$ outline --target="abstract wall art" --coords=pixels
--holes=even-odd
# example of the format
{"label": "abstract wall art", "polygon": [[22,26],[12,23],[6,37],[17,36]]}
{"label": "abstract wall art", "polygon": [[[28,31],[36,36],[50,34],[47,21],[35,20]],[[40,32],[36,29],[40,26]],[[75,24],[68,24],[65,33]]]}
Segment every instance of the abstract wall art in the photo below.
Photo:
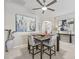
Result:
{"label": "abstract wall art", "polygon": [[23,15],[16,14],[15,17],[15,19],[16,23],[15,21],[16,25],[15,23],[16,27],[16,32],[31,32],[36,30],[36,18],[27,16],[23,16]]}
{"label": "abstract wall art", "polygon": [[67,19],[59,20],[59,26],[58,24],[59,30],[59,31],[64,32],[72,32],[70,33],[74,32],[74,27],[75,29],[74,22],[74,18],[69,18]]}
{"label": "abstract wall art", "polygon": [[67,31],[67,20],[65,19],[66,20],[61,20],[60,30],[63,31]]}

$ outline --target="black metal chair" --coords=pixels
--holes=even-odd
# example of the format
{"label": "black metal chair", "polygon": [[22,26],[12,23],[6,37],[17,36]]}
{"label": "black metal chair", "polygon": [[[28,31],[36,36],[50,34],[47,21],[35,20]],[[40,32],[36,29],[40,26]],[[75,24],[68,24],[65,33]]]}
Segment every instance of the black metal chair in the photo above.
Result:
{"label": "black metal chair", "polygon": [[[43,48],[43,52],[50,56],[50,58],[51,59],[51,57],[54,53],[55,56],[56,54],[56,47],[55,42],[57,38],[57,34],[56,34],[52,36],[51,36],[49,41],[44,41],[43,44],[44,47],[48,47],[44,49]],[[46,51],[47,49],[49,52],[48,54]],[[49,47],[49,51],[48,49]],[[52,52],[53,50],[53,53]]]}
{"label": "black metal chair", "polygon": [[[34,39],[34,36],[31,35],[31,36],[29,36],[29,46],[30,46],[29,53],[32,54],[32,59],[34,59],[34,55],[35,55],[41,52],[41,50],[38,48],[38,52],[36,48],[37,48],[37,46],[39,46],[40,45],[40,42]],[[35,51],[36,50],[36,51]]]}

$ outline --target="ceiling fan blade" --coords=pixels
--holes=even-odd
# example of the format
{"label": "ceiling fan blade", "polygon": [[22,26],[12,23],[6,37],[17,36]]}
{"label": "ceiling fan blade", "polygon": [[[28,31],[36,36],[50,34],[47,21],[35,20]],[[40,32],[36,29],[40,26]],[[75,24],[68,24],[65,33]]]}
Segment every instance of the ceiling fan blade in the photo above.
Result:
{"label": "ceiling fan blade", "polygon": [[45,6],[39,1],[41,0],[36,0],[41,6]]}
{"label": "ceiling fan blade", "polygon": [[43,0],[44,4],[46,1],[47,0]]}
{"label": "ceiling fan blade", "polygon": [[53,0],[53,1],[46,5],[46,7],[47,7],[55,3],[56,1],[57,3],[57,0]]}
{"label": "ceiling fan blade", "polygon": [[42,8],[34,8],[31,10],[37,10]]}
{"label": "ceiling fan blade", "polygon": [[54,9],[48,8],[47,7],[48,10],[55,11]]}
{"label": "ceiling fan blade", "polygon": [[42,11],[42,13],[43,15],[45,11]]}

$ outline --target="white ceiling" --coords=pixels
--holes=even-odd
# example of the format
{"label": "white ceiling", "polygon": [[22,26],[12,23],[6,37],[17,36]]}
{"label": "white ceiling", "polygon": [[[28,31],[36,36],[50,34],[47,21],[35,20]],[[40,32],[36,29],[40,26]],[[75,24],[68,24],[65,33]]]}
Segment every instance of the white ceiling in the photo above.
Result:
{"label": "white ceiling", "polygon": [[[74,12],[75,8],[75,0],[57,0],[57,2],[56,3],[51,5],[50,7],[49,5],[50,8],[55,9],[55,10],[56,11],[52,12],[48,10],[47,9],[44,15],[42,14],[42,10],[38,10],[34,11],[31,9],[34,8],[38,7],[36,8],[41,7],[36,1],[37,0],[4,0],[6,1],[17,4],[25,8],[29,13],[33,13],[40,16],[47,16],[51,17],[52,16],[66,14],[72,12]],[[46,0],[46,4],[47,4],[53,0]],[[42,0],[39,1],[44,2]]]}

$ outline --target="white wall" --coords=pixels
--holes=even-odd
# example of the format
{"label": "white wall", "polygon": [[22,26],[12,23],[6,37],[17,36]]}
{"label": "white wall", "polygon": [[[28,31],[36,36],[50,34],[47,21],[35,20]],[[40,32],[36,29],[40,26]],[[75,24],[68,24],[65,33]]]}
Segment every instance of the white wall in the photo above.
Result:
{"label": "white wall", "polygon": [[[15,14],[20,14],[32,17],[36,17],[36,25],[37,23],[38,25],[38,21],[37,20],[38,20],[36,15],[32,14],[29,14],[25,8],[21,6],[17,5],[13,3],[10,3],[6,2],[5,5],[5,18],[4,23],[5,21],[4,28],[7,29],[12,29],[10,30],[15,31]],[[27,44],[27,38],[26,33],[23,33],[19,32],[21,33],[16,33],[15,35],[15,39],[14,39],[12,44],[8,42],[8,46],[11,48],[11,45],[14,45],[12,47],[21,46],[19,45]],[[38,31],[38,26],[36,26],[36,30]],[[11,42],[12,42],[12,41],[11,40]]]}
{"label": "white wall", "polygon": [[[70,12],[72,13],[69,13],[57,16],[55,18],[57,22],[57,27],[59,25],[59,21],[62,20],[67,19],[68,21],[72,19],[75,21],[75,12]],[[74,32],[75,34],[75,24],[72,24],[74,25],[70,27],[72,28],[70,28],[73,34]],[[62,33],[63,33],[63,32],[62,31]]]}
{"label": "white wall", "polygon": [[[15,14],[22,14],[27,16],[36,17],[36,22],[37,20],[36,24],[37,23],[36,29],[37,27],[37,31],[39,31],[39,28],[41,30],[39,27],[38,29],[38,25],[40,21],[40,27],[41,27],[43,21],[51,21],[53,25],[53,28],[56,28],[54,27],[58,25],[58,21],[61,19],[67,18],[71,17],[69,18],[74,17],[74,13],[70,13],[65,15],[64,14],[59,16],[54,17],[53,14],[51,18],[49,15],[45,16],[47,15],[43,15],[38,18],[38,16],[30,13],[26,10],[27,9],[22,6],[17,4],[6,2],[5,5],[5,21],[4,19],[5,23],[4,26],[5,24],[4,28],[7,29],[13,29],[11,30],[15,31]],[[13,41],[14,45],[13,43],[14,48],[15,46],[19,46],[25,44],[27,44],[27,37],[26,33],[23,33],[19,32],[21,33],[16,33],[15,35],[16,37]],[[60,16],[61,16],[61,17],[60,18]],[[26,39],[26,40],[25,41],[25,39]],[[8,45],[9,47],[9,44]]]}
{"label": "white wall", "polygon": [[32,17],[37,17],[33,14],[29,14],[27,10],[21,6],[11,3],[5,3],[5,28],[9,28],[13,30],[15,30],[15,14],[20,14]]}

